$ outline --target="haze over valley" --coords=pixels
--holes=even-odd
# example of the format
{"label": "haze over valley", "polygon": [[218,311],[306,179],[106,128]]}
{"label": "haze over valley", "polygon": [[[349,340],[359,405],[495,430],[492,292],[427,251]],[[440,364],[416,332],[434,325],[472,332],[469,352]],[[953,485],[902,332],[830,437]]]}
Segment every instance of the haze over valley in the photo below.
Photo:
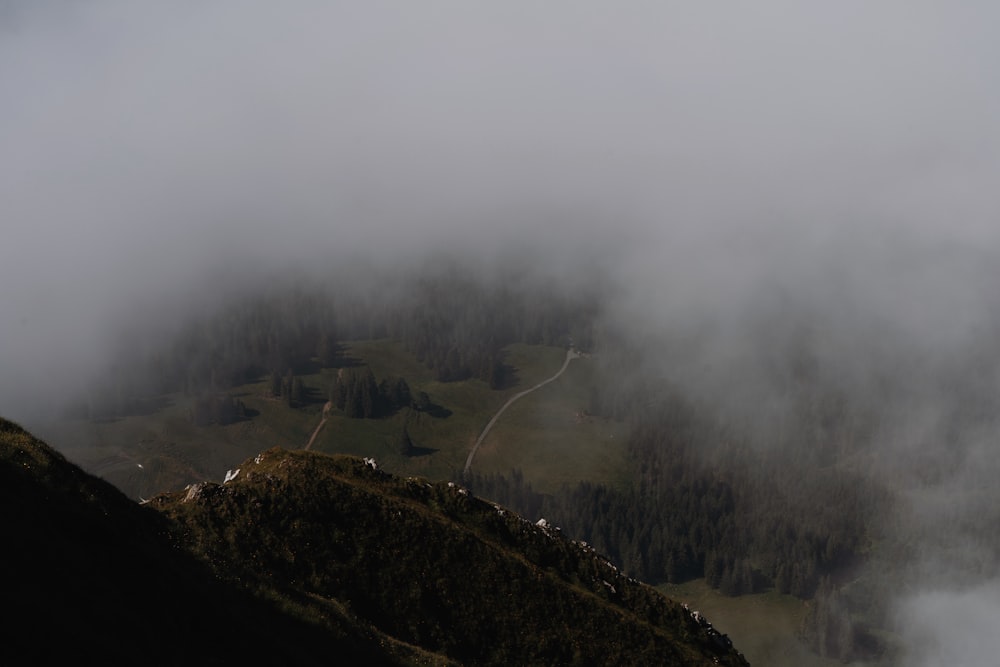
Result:
{"label": "haze over valley", "polygon": [[[0,202],[0,411],[137,501],[225,471],[273,445],[376,457],[390,472],[458,483],[535,521],[545,517],[649,584],[717,592],[725,604],[765,599],[790,609],[797,628],[754,664],[992,664],[1000,650],[993,628],[1000,617],[998,406],[1000,402],[1000,88],[995,81],[997,8],[989,3],[851,2],[814,6],[776,0],[745,6],[633,2],[262,3],[227,0],[142,6],[120,0],[66,3],[0,1]],[[511,404],[463,474],[478,435],[507,400],[559,372],[568,348],[581,353],[557,380]]]}

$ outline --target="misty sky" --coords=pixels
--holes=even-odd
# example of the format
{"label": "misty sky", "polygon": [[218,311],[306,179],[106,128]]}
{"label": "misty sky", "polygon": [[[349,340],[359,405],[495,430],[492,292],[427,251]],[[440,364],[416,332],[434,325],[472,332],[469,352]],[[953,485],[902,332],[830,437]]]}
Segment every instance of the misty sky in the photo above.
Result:
{"label": "misty sky", "polygon": [[[994,179],[1000,165],[1000,89],[995,82],[997,10],[988,3],[758,3],[712,8],[709,3],[358,2],[8,2],[0,4],[0,201],[4,201],[2,255],[3,367],[26,354],[16,348],[72,321],[85,337],[91,320],[119,299],[141,297],[220,262],[308,260],[327,253],[419,253],[426,245],[491,243],[511,238],[575,235],[577,245],[600,246],[615,236],[633,251],[624,262],[645,282],[661,283],[675,301],[724,306],[762,274],[778,277],[837,270],[880,282],[887,247],[993,244],[1000,198]],[[899,266],[909,284],[914,276],[951,295],[953,276],[924,275],[924,266]],[[895,291],[891,266],[876,290]]]}
{"label": "misty sky", "polygon": [[101,360],[106,326],[128,305],[184,292],[209,270],[221,275],[288,263],[317,264],[345,256],[412,257],[441,246],[476,254],[515,240],[558,251],[560,259],[606,250],[610,268],[630,292],[620,307],[647,317],[648,326],[719,327],[735,365],[756,356],[726,333],[763,291],[814,304],[847,350],[868,330],[856,322],[872,322],[927,347],[961,344],[994,307],[1000,206],[1000,86],[998,82],[1000,4],[984,2],[493,2],[262,2],[217,0],[150,3],[121,0],[78,2],[0,0],[0,412],[17,419],[25,387],[45,386],[61,370],[84,371]]}

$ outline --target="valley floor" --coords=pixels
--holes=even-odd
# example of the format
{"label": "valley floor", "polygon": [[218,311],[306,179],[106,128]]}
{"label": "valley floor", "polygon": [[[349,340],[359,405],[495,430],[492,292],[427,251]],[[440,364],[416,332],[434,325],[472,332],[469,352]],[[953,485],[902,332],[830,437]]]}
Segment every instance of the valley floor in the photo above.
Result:
{"label": "valley floor", "polygon": [[[790,596],[771,592],[735,597],[726,596],[713,589],[701,578],[681,584],[663,584],[656,587],[660,592],[675,600],[688,603],[692,610],[698,610],[710,620],[715,628],[729,636],[752,665],[765,665],[770,667],[846,667],[844,662],[818,656],[797,638],[797,633],[807,612],[809,603]],[[886,663],[851,663],[851,667],[889,667]]]}

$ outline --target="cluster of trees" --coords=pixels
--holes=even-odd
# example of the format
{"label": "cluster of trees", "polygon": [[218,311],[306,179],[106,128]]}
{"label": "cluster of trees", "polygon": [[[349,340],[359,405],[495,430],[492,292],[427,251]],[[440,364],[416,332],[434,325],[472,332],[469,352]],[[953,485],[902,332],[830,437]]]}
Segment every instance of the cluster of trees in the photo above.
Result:
{"label": "cluster of trees", "polygon": [[[641,359],[623,349],[602,349],[600,362],[608,364],[587,405],[591,413],[627,421],[631,427],[628,449],[631,471],[626,483],[612,486],[582,482],[550,494],[536,493],[520,473],[474,475],[465,481],[475,492],[534,518],[543,517],[561,526],[567,535],[588,541],[633,575],[650,582],[677,582],[702,577],[722,593],[733,596],[771,589],[814,601],[801,631],[818,654],[845,660],[870,658],[886,648],[872,627],[885,627],[886,618],[875,594],[861,599],[843,588],[866,572],[892,570],[872,560],[892,551],[883,518],[897,514],[895,496],[885,484],[858,466],[842,465],[870,449],[878,427],[873,407],[838,386],[808,375],[819,372],[805,360],[791,356],[786,372],[788,391],[780,417],[742,423],[713,404],[699,402],[642,372]],[[889,600],[891,577],[865,578],[861,588],[879,591]]]}
{"label": "cluster of trees", "polygon": [[191,405],[190,412],[191,422],[198,426],[206,426],[212,424],[225,425],[246,419],[248,415],[247,410],[242,401],[226,394],[217,394],[200,396],[194,399]]}
{"label": "cluster of trees", "polygon": [[[339,369],[329,391],[329,401],[350,418],[376,418],[392,414],[402,408],[413,407],[415,402],[408,384],[403,377],[388,377],[379,382],[368,366],[348,367]],[[426,395],[421,391],[422,396],[426,401]]]}
{"label": "cluster of trees", "polygon": [[277,294],[267,294],[235,299],[210,317],[192,320],[166,349],[152,356],[150,362],[161,385],[169,391],[183,391],[189,394],[207,390],[221,390],[257,379],[271,373],[303,372],[313,369],[318,351],[322,353],[328,363],[335,357],[334,334],[337,324],[333,304],[319,291],[299,287]]}
{"label": "cluster of trees", "polygon": [[528,515],[555,521],[570,535],[587,541],[622,565],[631,574],[648,581],[677,582],[702,577],[726,595],[738,595],[770,588],[802,598],[812,598],[824,577],[836,582],[858,564],[870,548],[871,512],[888,502],[888,495],[863,478],[832,468],[803,467],[784,457],[780,451],[756,451],[737,440],[720,425],[680,399],[657,404],[656,415],[634,424],[628,449],[633,468],[632,482],[621,488],[583,482],[553,494],[537,494],[520,474],[474,476],[466,481],[475,492]]}
{"label": "cluster of trees", "polygon": [[[821,582],[818,590],[802,624],[801,634],[813,651],[821,656],[833,658],[846,662],[873,660],[879,657],[887,648],[879,638],[868,619],[873,616],[872,610],[884,605],[875,605],[858,614],[858,606],[849,600],[849,595],[825,577]],[[885,592],[891,590],[878,585],[873,588],[886,598]]]}
{"label": "cluster of trees", "polygon": [[284,399],[289,407],[298,407],[303,403],[304,397],[304,388],[300,377],[296,377],[293,370],[290,367],[283,376],[276,371],[272,371],[269,377],[269,392],[272,397]]}
{"label": "cluster of trees", "polygon": [[503,387],[510,378],[510,370],[502,361],[501,348],[512,343],[565,345],[572,339],[579,346],[588,347],[594,343],[594,324],[599,307],[593,295],[558,292],[544,284],[526,283],[511,276],[501,281],[483,281],[456,264],[446,263],[426,271],[408,289],[408,295],[386,317],[385,333],[402,341],[409,351],[432,371],[440,382],[476,378],[488,383],[493,388]]}
{"label": "cluster of trees", "polygon": [[248,295],[234,296],[213,311],[179,321],[171,333],[131,332],[120,344],[117,368],[93,383],[95,390],[84,413],[105,418],[134,414],[146,406],[149,397],[175,392],[196,396],[218,394],[241,384],[270,377],[271,393],[297,405],[302,399],[285,379],[293,376],[346,365],[340,341],[389,337],[399,340],[443,382],[477,378],[498,389],[512,381],[511,369],[503,363],[501,348],[516,342],[562,345],[572,339],[581,348],[595,343],[594,321],[600,305],[594,294],[573,294],[513,275],[488,281],[472,268],[445,261],[407,275],[395,273],[389,277],[371,272],[361,280],[288,283]]}
{"label": "cluster of trees", "polygon": [[236,385],[271,378],[271,394],[295,403],[302,397],[292,397],[296,388],[286,383],[288,376],[313,371],[320,365],[334,365],[338,360],[339,348],[336,343],[337,320],[329,296],[319,291],[302,287],[289,287],[283,290],[235,298],[210,313],[179,321],[170,332],[131,332],[118,346],[118,361],[111,370],[92,382],[93,390],[88,398],[88,412],[92,417],[111,418],[141,413],[155,397],[177,392],[206,403],[209,397],[225,393]]}

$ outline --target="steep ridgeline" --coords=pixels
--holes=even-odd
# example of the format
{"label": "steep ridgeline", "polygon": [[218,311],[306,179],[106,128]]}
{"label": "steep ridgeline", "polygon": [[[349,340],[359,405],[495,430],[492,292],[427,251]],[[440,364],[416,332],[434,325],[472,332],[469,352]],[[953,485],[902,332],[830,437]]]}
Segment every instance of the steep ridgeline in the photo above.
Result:
{"label": "steep ridgeline", "polygon": [[212,565],[221,577],[320,609],[336,600],[383,633],[463,664],[747,665],[724,635],[651,588],[621,575],[610,562],[585,545],[562,537],[557,528],[533,524],[450,483],[433,483],[417,478],[402,479],[382,472],[372,460],[275,449],[244,462],[221,484],[204,484],[155,498],[149,503],[183,527],[179,540]]}
{"label": "steep ridgeline", "polygon": [[79,664],[122,665],[258,664],[329,665],[333,655],[349,664],[407,665],[447,663],[394,641],[335,607],[316,617],[289,598],[259,596],[219,579],[206,564],[170,536],[178,532],[164,515],[131,500],[109,484],[86,473],[12,422],[0,418],[0,593],[6,612],[0,633],[0,665]]}
{"label": "steep ridgeline", "polygon": [[620,575],[605,559],[584,545],[562,538],[557,529],[531,524],[452,485],[392,477],[364,460],[274,449],[245,462],[221,484],[202,484],[137,505],[107,483],[90,476],[12,422],[0,419],[0,586],[8,613],[0,646],[0,664],[226,664],[507,665],[512,664],[747,665],[724,636],[654,590]]}

